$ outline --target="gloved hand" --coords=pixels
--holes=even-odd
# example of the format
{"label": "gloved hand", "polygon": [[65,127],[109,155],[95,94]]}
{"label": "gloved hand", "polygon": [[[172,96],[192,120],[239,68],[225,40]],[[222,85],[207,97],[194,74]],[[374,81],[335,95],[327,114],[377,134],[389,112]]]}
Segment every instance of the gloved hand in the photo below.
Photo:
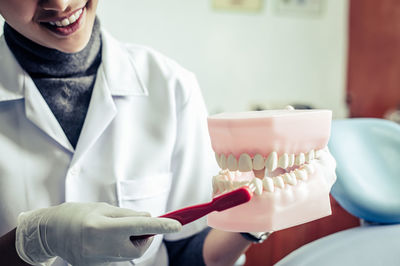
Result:
{"label": "gloved hand", "polygon": [[16,237],[16,248],[20,257],[28,263],[36,265],[46,265],[55,256],[61,257],[73,265],[99,265],[113,261],[125,261],[140,257],[151,244],[152,238],[150,238],[132,243],[128,237],[135,235],[144,235],[176,232],[181,229],[180,223],[175,220],[163,218],[151,218],[149,214],[116,207],[103,203],[65,203],[58,206],[36,210],[20,214],[18,218]]}

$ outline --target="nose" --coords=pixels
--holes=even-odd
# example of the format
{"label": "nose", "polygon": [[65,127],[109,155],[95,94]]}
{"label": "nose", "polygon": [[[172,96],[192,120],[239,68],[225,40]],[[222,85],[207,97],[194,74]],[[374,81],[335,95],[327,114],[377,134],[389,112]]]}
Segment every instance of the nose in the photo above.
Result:
{"label": "nose", "polygon": [[70,2],[72,1],[70,0],[44,0],[40,1],[40,6],[45,10],[49,10],[61,12],[68,11],[70,11],[71,7]]}

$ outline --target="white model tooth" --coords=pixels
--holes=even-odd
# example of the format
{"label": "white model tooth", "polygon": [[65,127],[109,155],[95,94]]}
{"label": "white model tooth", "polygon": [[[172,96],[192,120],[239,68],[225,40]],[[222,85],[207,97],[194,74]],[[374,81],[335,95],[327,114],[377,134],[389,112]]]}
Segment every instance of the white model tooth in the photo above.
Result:
{"label": "white model tooth", "polygon": [[222,176],[218,175],[219,176],[216,176],[215,182],[216,186],[216,190],[219,192],[223,192],[224,190],[224,185],[223,183],[224,181]]}
{"label": "white model tooth", "polygon": [[322,150],[319,150],[315,151],[315,158],[318,159],[321,157],[321,153],[324,152]]}
{"label": "white model tooth", "polygon": [[253,191],[257,194],[255,195],[261,195],[263,191],[263,183],[261,179],[257,178],[253,178],[251,182],[251,184],[253,184],[255,188],[255,191]]}
{"label": "white model tooth", "polygon": [[294,166],[295,162],[295,154],[290,154],[288,155],[289,159],[288,167],[290,167]]}
{"label": "white model tooth", "polygon": [[279,158],[278,165],[278,166],[282,168],[282,169],[286,169],[288,167],[289,163],[289,157],[287,153],[282,154]]}
{"label": "white model tooth", "polygon": [[306,170],[304,169],[296,169],[295,172],[296,177],[300,180],[303,180],[304,181],[308,179],[308,175]]}
{"label": "white model tooth", "polygon": [[237,161],[235,157],[234,158],[233,154],[231,154],[228,156],[227,163],[228,168],[230,171],[234,171],[238,170],[237,165]]}
{"label": "white model tooth", "polygon": [[53,22],[59,27],[63,26],[61,22],[59,21],[55,21],[57,22]]}
{"label": "white model tooth", "polygon": [[262,182],[263,182],[263,187],[265,191],[270,192],[274,192],[274,183],[273,179],[269,177],[265,177]]}
{"label": "white model tooth", "polygon": [[305,157],[304,153],[300,153],[296,156],[295,161],[295,165],[298,165],[299,166],[305,163]]}
{"label": "white model tooth", "polygon": [[230,191],[233,190],[233,182],[231,181],[225,181],[225,182],[224,186],[225,184],[225,189]]}
{"label": "white model tooth", "polygon": [[242,153],[239,158],[238,167],[239,171],[244,172],[252,171],[253,170],[253,166],[251,158],[247,153]]}
{"label": "white model tooth", "polygon": [[222,168],[220,162],[220,155],[219,157],[218,153],[215,152],[215,158],[217,163],[220,168]]}
{"label": "white model tooth", "polygon": [[270,153],[268,157],[265,162],[265,166],[267,170],[272,171],[273,171],[277,168],[278,164],[278,157],[276,152],[275,151],[271,153]]}
{"label": "white model tooth", "polygon": [[288,184],[295,185],[297,184],[297,179],[295,174],[294,171],[292,171],[289,173],[291,180],[290,178],[290,183]]}
{"label": "white model tooth", "polygon": [[250,182],[248,181],[241,181],[239,182],[240,186],[240,187],[247,186],[249,186]]}
{"label": "white model tooth", "polygon": [[219,173],[221,175],[226,175],[230,172],[226,169],[222,170],[220,170]]}
{"label": "white model tooth", "polygon": [[265,166],[264,167],[265,162],[264,157],[262,155],[258,154],[256,154],[253,159],[253,169],[256,170],[262,170]]}
{"label": "white model tooth", "polygon": [[70,24],[69,20],[66,18],[62,20],[61,23],[63,26],[66,26]]}
{"label": "white model tooth", "polygon": [[284,182],[281,175],[280,175],[278,176],[277,176],[273,178],[274,184],[277,187],[283,189],[284,187]]}
{"label": "white model tooth", "polygon": [[286,174],[283,174],[283,181],[288,184],[291,185],[296,185],[297,183],[297,182],[296,178],[292,178],[294,177],[292,176],[288,173],[284,173]]}
{"label": "white model tooth", "polygon": [[221,169],[227,169],[227,162],[225,154],[221,154],[219,158],[220,165]]}
{"label": "white model tooth", "polygon": [[304,168],[307,172],[309,176],[310,175],[313,174],[315,170],[313,165],[311,164],[306,164],[305,163]]}
{"label": "white model tooth", "polygon": [[306,154],[305,159],[307,163],[310,163],[313,159],[314,161],[315,155],[315,153],[313,149],[311,150]]}
{"label": "white model tooth", "polygon": [[285,108],[286,110],[290,110],[291,111],[296,109],[292,106],[290,105],[289,105],[288,104]]}
{"label": "white model tooth", "polygon": [[218,190],[217,180],[217,176],[213,176],[212,183],[213,190],[213,194],[215,194]]}

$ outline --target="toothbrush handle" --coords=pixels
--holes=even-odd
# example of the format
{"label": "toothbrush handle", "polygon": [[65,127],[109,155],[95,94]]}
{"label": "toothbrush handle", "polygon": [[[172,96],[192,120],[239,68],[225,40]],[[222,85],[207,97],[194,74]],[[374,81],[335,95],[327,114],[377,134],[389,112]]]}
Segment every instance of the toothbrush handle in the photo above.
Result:
{"label": "toothbrush handle", "polygon": [[[202,204],[191,206],[181,209],[159,216],[161,218],[169,218],[174,219],[178,221],[183,225],[187,224],[200,218],[204,216],[213,211],[222,211],[244,203],[249,201],[252,197],[252,191],[247,187],[243,187],[219,196],[215,198],[210,202]],[[145,239],[154,235],[142,235],[140,236],[130,236],[130,241]]]}

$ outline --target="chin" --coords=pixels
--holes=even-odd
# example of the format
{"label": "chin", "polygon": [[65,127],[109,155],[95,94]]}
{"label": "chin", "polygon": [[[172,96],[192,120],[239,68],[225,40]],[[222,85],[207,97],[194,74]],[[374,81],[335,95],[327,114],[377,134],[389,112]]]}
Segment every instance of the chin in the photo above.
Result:
{"label": "chin", "polygon": [[332,113],[328,110],[267,110],[269,111],[234,113],[226,113],[214,115],[208,118],[209,132],[213,149],[215,153],[217,162],[222,170],[213,179],[213,196],[215,197],[243,186],[248,186],[254,190],[252,198],[249,202],[221,212],[214,212],[208,215],[208,225],[221,230],[239,232],[256,232],[275,231],[311,221],[331,214],[329,192],[337,177],[333,173],[336,166],[334,159],[330,156],[327,145],[329,139]]}

